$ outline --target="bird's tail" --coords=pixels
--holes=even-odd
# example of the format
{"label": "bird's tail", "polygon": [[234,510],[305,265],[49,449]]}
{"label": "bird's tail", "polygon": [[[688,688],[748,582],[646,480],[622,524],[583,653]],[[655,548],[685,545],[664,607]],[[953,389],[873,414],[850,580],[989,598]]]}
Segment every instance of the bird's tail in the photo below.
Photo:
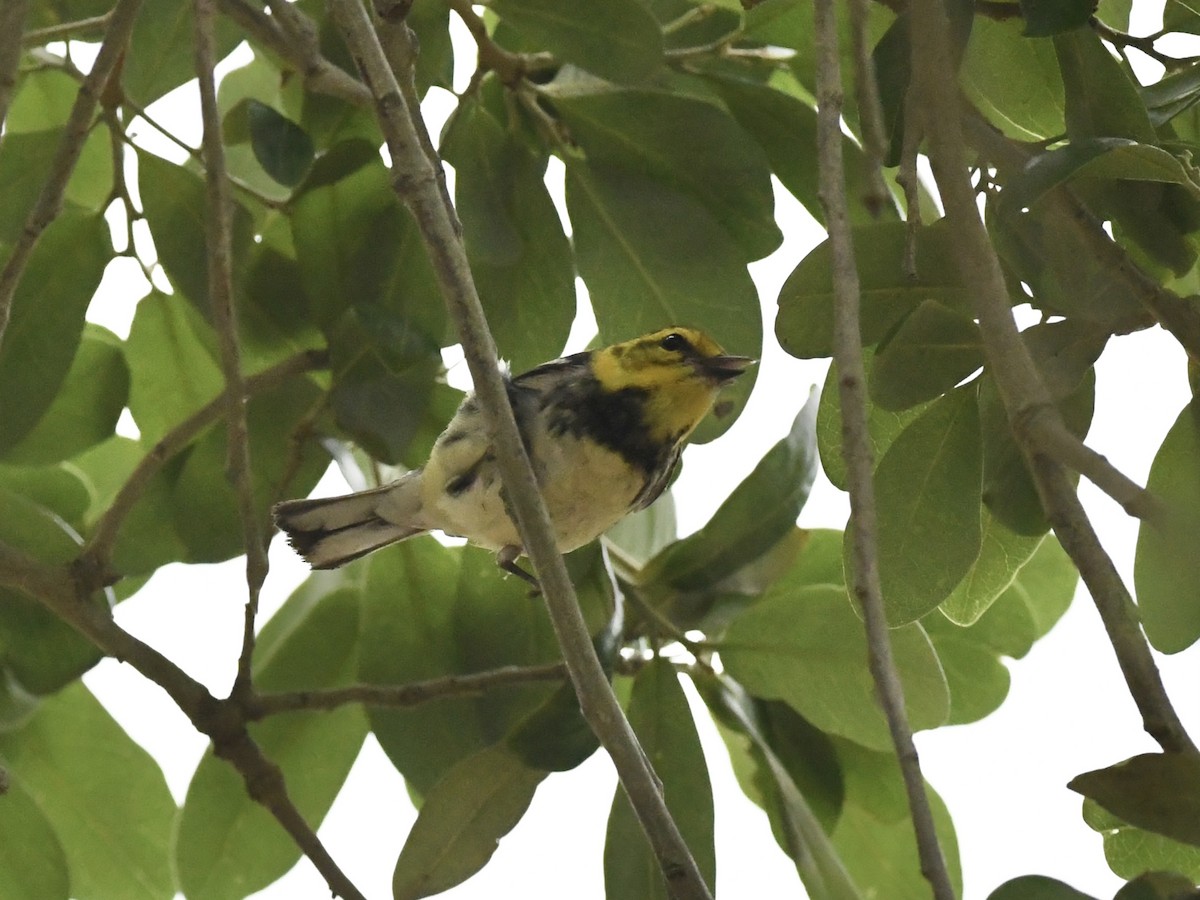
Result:
{"label": "bird's tail", "polygon": [[[383,546],[423,533],[428,529],[415,524],[420,510],[420,472],[412,472],[395,482],[375,489],[332,498],[291,500],[276,504],[272,511],[276,525],[286,533],[290,544],[314,569],[329,569],[339,567]],[[380,514],[381,507],[387,510],[387,519]]]}

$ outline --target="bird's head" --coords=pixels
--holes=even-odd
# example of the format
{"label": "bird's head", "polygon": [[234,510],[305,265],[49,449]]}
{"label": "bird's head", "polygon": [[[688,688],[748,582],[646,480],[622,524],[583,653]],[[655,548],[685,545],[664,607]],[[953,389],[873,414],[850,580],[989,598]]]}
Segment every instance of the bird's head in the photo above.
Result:
{"label": "bird's head", "polygon": [[721,347],[704,333],[688,327],[671,327],[595,351],[591,366],[601,385],[608,391],[633,389],[646,394],[646,426],[655,438],[682,440],[695,428],[711,408],[720,388],[733,380],[756,361],[748,357],[727,355]]}

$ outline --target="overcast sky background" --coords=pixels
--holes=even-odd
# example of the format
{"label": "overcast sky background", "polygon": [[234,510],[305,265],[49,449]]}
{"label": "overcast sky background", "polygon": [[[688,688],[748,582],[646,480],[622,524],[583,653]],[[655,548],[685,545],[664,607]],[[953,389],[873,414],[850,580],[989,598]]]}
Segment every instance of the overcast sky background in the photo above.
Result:
{"label": "overcast sky background", "polygon": [[[1009,663],[1013,685],[1003,708],[981,722],[917,735],[926,776],[946,801],[957,825],[967,900],[983,900],[1001,882],[1027,872],[1052,875],[1100,898],[1110,898],[1121,883],[1104,863],[1101,838],[1080,819],[1081,798],[1064,787],[1073,776],[1157,747],[1144,733],[1090,599],[1082,591],[1061,623],[1022,660]],[[777,213],[786,241],[772,256],[750,266],[762,299],[766,339],[757,387],[743,416],[725,437],[710,445],[690,448],[675,492],[681,534],[696,530],[787,428],[814,385],[821,385],[827,363],[795,360],[783,353],[773,338],[775,299],[784,277],[825,235],[788,193],[776,189]],[[555,775],[541,785],[530,810],[481,874],[442,896],[452,900],[603,898],[602,846],[616,776],[605,754],[598,753],[574,771]],[[245,591],[242,559],[215,566],[167,566],[115,612],[119,623],[163,652],[219,695],[226,694],[235,674]],[[1097,404],[1089,443],[1143,485],[1154,453],[1188,398],[1185,356],[1172,340],[1157,329],[1113,340],[1097,366]],[[402,781],[370,736],[361,755],[319,834],[337,861],[369,898],[389,897],[394,859],[415,817]],[[793,864],[774,843],[764,814],[744,798],[733,777],[723,745],[706,714],[697,717],[715,795],[718,895],[767,899],[805,897]],[[128,667],[105,659],[84,680],[133,736],[156,757],[178,802],[207,743],[162,692]],[[88,316],[126,338],[136,302],[148,288],[136,266],[124,260],[110,270]],[[1084,482],[1080,492],[1107,548],[1130,585],[1136,525],[1114,504]],[[1187,728],[1200,736],[1200,647],[1160,660],[1164,679]],[[308,573],[281,539],[270,550],[271,572],[262,596],[262,623]],[[194,147],[200,142],[195,84],[173,92],[152,108],[153,115]],[[821,476],[799,521],[805,527],[843,527],[849,510],[846,497]],[[304,900],[328,897],[328,889],[305,859],[279,882],[255,896],[264,900]],[[177,162],[182,153],[140,122],[133,131],[141,145]],[[425,105],[435,135],[452,107],[452,96],[435,88]],[[594,324],[583,303],[566,352],[581,349],[594,333]],[[475,58],[468,38],[456,28],[460,89]],[[322,495],[345,491],[341,477],[332,471],[317,488]],[[1146,34],[1159,26],[1141,9],[1132,32]],[[450,354],[452,382],[466,387],[466,368]],[[244,46],[221,70],[247,62]]]}

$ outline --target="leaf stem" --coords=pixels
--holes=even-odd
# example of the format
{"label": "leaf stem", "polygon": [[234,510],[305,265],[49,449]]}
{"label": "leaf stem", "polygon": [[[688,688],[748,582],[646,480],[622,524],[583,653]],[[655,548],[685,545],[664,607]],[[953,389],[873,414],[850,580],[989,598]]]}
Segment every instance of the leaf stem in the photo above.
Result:
{"label": "leaf stem", "polygon": [[420,109],[409,109],[364,8],[357,0],[329,0],[334,16],[371,92],[392,160],[393,187],[415,217],[452,318],[460,337],[481,407],[488,421],[505,491],[512,505],[525,550],[537,572],[560,645],[586,720],[611,756],[619,776],[658,859],[670,894],[679,900],[712,898],[657,786],[657,780],[610,687],[588,633],[508,400],[505,384],[497,365],[495,349],[452,215],[447,208],[434,168],[422,149]]}
{"label": "leaf stem", "polygon": [[835,297],[834,318],[834,350],[843,420],[843,448],[851,505],[853,578],[851,587],[863,614],[868,650],[868,663],[898,758],[916,838],[922,874],[929,881],[935,900],[954,900],[955,894],[938,839],[905,705],[903,687],[893,659],[880,584],[876,544],[877,524],[873,478],[873,451],[867,427],[866,382],[859,317],[860,292],[846,196],[841,126],[842,95],[837,23],[832,0],[817,0],[814,7],[815,39],[817,52],[818,152],[821,202],[825,211],[831,249]]}

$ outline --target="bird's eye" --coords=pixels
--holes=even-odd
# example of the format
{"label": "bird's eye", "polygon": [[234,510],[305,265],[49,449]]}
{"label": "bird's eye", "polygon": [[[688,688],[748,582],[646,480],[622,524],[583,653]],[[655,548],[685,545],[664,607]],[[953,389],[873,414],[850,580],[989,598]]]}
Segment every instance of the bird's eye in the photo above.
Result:
{"label": "bird's eye", "polygon": [[660,345],[663,349],[672,352],[683,351],[688,345],[686,339],[681,335],[677,333],[670,333],[661,340]]}

